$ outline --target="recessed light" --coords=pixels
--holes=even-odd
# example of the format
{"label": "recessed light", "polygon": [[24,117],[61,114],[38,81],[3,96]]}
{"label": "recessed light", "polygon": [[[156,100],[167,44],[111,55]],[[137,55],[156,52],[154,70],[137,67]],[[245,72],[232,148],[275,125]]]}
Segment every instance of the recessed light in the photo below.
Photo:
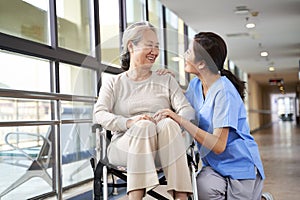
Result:
{"label": "recessed light", "polygon": [[255,24],[253,23],[247,23],[246,26],[246,28],[250,29],[255,27]]}
{"label": "recessed light", "polygon": [[264,57],[268,56],[268,52],[264,51],[263,51],[259,54],[263,57]]}
{"label": "recessed light", "polygon": [[175,62],[178,62],[183,59],[181,57],[177,57],[175,56],[170,59]]}
{"label": "recessed light", "polygon": [[271,66],[269,68],[270,73],[271,72],[275,71],[275,67]]}

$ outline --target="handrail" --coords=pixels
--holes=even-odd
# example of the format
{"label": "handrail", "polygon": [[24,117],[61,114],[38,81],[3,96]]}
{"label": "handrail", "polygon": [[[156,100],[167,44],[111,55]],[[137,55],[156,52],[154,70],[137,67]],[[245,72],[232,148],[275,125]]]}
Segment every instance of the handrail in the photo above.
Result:
{"label": "handrail", "polygon": [[60,120],[42,121],[10,121],[0,122],[0,127],[6,127],[23,126],[31,126],[52,125],[65,124],[82,123],[91,123],[94,121],[91,119],[77,119],[73,120],[69,119],[71,120]]}
{"label": "handrail", "polygon": [[[62,94],[55,93],[41,92],[31,91],[6,89],[0,88],[0,97],[17,98],[30,99],[49,100],[70,101],[83,102],[94,103],[97,99],[97,97],[87,96],[74,95]],[[74,120],[60,120],[38,121],[4,121],[0,122],[0,127],[16,126],[20,126],[51,125],[65,124],[76,123],[92,123],[92,119],[76,119]]]}
{"label": "handrail", "polygon": [[56,93],[40,92],[33,91],[17,90],[6,89],[0,88],[0,97],[20,98],[30,99],[34,99],[53,100],[71,101],[86,102],[95,102],[97,99],[97,97],[87,96],[76,95],[60,94]]}
{"label": "handrail", "polygon": [[35,126],[42,125],[55,125],[60,124],[60,121],[56,120],[52,120],[50,121],[5,121],[0,122],[0,127],[18,126],[33,126],[37,125]]}
{"label": "handrail", "polygon": [[248,111],[249,113],[253,113],[268,114],[274,114],[277,113],[271,110],[267,110],[253,109],[249,109]]}

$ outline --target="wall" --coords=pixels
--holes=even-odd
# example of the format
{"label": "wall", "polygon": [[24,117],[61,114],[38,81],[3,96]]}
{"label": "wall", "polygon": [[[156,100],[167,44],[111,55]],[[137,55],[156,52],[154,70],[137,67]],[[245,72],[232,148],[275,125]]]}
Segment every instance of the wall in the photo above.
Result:
{"label": "wall", "polygon": [[251,76],[248,76],[248,117],[250,128],[251,131],[255,130],[263,126],[263,115],[261,112],[263,107],[262,103],[264,99],[265,102],[266,100],[267,99],[262,97],[262,92],[263,92],[262,88],[256,81],[251,78]]}

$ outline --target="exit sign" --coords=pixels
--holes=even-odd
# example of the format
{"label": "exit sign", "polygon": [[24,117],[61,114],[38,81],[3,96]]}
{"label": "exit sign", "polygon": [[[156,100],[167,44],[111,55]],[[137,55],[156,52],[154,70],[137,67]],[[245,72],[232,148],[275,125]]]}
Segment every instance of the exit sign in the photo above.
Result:
{"label": "exit sign", "polygon": [[269,85],[283,85],[284,83],[283,79],[269,79]]}

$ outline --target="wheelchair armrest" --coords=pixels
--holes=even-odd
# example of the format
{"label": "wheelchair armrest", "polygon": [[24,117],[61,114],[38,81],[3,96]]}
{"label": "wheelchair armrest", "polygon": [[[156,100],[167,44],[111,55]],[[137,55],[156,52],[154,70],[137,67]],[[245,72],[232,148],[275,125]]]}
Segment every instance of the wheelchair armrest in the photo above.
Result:
{"label": "wheelchair armrest", "polygon": [[[96,133],[96,129],[99,129],[100,133],[104,128],[99,124],[93,124],[92,127],[92,132],[95,133]],[[112,137],[112,134],[110,130],[105,130],[106,132],[106,138],[110,141]]]}
{"label": "wheelchair armrest", "polygon": [[92,125],[92,132],[95,133],[97,128],[98,129],[101,131],[102,130],[102,126],[99,124],[96,123]]}

